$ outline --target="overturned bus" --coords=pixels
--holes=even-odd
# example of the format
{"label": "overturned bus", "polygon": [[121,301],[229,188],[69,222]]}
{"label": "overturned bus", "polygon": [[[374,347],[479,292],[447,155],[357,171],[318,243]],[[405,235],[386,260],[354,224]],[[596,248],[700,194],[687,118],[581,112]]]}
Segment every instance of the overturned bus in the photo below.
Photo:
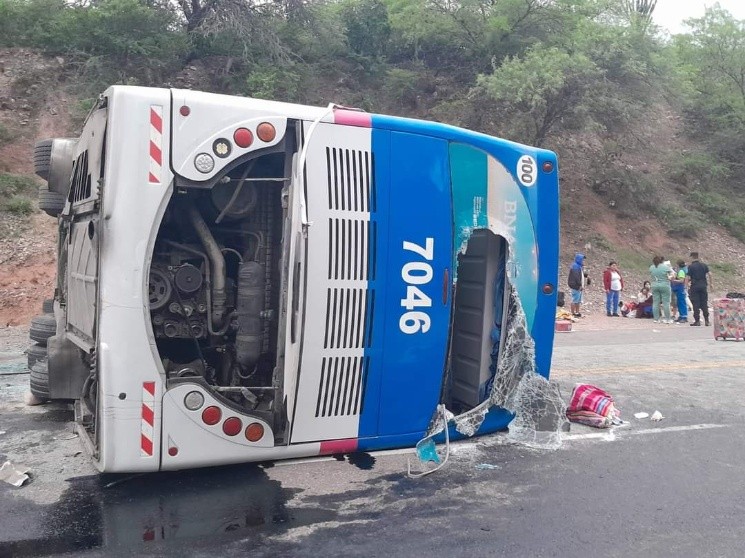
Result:
{"label": "overturned bus", "polygon": [[[551,360],[558,260],[558,169],[554,153],[442,124],[373,114],[333,105],[323,108],[184,90],[113,86],[100,96],[79,137],[40,141],[35,152],[36,171],[48,181],[42,207],[59,221],[58,270],[54,303],[31,335],[39,343],[31,376],[31,391],[40,398],[74,400],[78,427],[98,470],[109,472],[153,471],[411,446],[429,432],[439,405],[460,415],[482,410],[472,433],[481,434],[505,428],[513,416],[490,396],[511,355],[504,348],[531,343],[529,357],[537,373],[547,378]],[[511,323],[519,314],[524,325],[517,334]]]}

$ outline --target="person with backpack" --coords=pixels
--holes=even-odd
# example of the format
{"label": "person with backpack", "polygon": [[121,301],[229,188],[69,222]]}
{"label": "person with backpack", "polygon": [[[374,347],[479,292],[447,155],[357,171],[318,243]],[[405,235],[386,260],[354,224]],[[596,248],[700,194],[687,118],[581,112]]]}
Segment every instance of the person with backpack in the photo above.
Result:
{"label": "person with backpack", "polygon": [[618,308],[619,310],[619,301],[620,293],[623,289],[623,279],[621,275],[616,261],[611,261],[603,274],[603,281],[606,294],[606,314],[610,317],[619,317]]}
{"label": "person with backpack", "polygon": [[570,309],[573,317],[582,317],[580,309],[585,282],[589,286],[590,280],[584,269],[584,263],[586,258],[584,254],[576,253],[574,262],[570,268],[567,281],[571,294],[571,300]]}

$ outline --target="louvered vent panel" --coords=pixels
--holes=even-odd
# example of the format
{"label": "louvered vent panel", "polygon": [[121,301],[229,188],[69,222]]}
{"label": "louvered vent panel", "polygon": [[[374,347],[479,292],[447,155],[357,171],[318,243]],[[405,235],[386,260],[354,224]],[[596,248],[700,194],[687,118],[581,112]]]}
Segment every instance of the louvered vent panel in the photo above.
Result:
{"label": "louvered vent panel", "polygon": [[373,175],[373,158],[370,152],[358,150],[331,147],[327,147],[326,151],[328,175],[328,195],[329,209],[345,211],[364,212],[375,211],[376,199]]}
{"label": "louvered vent panel", "polygon": [[328,278],[338,280],[375,280],[375,258],[377,233],[377,222],[360,219],[338,219],[330,218],[328,222],[328,236],[329,240],[328,261]]}
{"label": "louvered vent panel", "polygon": [[364,398],[364,387],[369,367],[369,357],[323,357],[321,365],[320,387],[315,412],[315,417],[350,416],[360,414],[362,410],[362,402]]}
{"label": "louvered vent panel", "polygon": [[372,320],[374,308],[375,296],[373,290],[346,288],[328,288],[327,292],[326,309],[326,326],[324,340],[324,349],[353,349],[370,348],[372,341]]}
{"label": "louvered vent panel", "polygon": [[88,150],[79,155],[74,164],[70,192],[70,201],[75,202],[87,199],[91,196],[91,178],[88,166]]}

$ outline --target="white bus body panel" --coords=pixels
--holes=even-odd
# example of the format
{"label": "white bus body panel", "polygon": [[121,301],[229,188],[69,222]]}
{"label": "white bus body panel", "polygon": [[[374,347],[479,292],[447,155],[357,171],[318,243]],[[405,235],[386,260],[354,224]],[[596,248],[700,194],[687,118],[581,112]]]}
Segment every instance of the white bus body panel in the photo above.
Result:
{"label": "white bus body panel", "polygon": [[[163,211],[169,197],[173,176],[167,163],[169,159],[168,139],[170,135],[170,94],[168,90],[125,87],[112,87],[105,94],[109,99],[109,118],[106,165],[102,205],[103,215],[100,259],[98,340],[99,408],[97,429],[99,440],[98,468],[105,471],[155,471],[159,469],[159,457],[161,409],[158,403],[164,388],[164,377],[151,332],[147,291],[150,255]],[[144,383],[154,383],[152,429],[143,422]],[[160,114],[162,128],[159,134],[151,128],[151,110]],[[143,436],[152,433],[152,452],[143,452]],[[154,165],[152,140],[161,151],[160,165]]]}
{"label": "white bus body panel", "polygon": [[[344,158],[350,153],[369,154],[371,150],[371,129],[320,123],[310,137],[306,162],[308,218],[311,224],[308,229],[307,275],[303,331],[303,343],[297,399],[291,438],[291,443],[326,440],[357,438],[359,430],[364,349],[363,333],[367,304],[367,282],[365,270],[368,262],[367,225],[370,219],[369,209],[362,201],[358,191],[363,187],[356,175],[350,177],[352,164],[334,163],[333,148],[344,149]],[[357,185],[356,191],[344,189],[353,182]],[[352,232],[336,234],[343,229]]]}

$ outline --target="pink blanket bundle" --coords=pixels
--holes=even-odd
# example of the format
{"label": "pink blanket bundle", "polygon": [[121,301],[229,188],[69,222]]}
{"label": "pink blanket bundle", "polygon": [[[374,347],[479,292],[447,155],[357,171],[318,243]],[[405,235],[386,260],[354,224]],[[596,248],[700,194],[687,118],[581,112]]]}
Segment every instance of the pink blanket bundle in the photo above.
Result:
{"label": "pink blanket bundle", "polygon": [[573,390],[566,413],[567,418],[571,421],[599,428],[609,428],[618,418],[619,412],[615,407],[612,396],[598,387],[587,384],[577,384]]}

